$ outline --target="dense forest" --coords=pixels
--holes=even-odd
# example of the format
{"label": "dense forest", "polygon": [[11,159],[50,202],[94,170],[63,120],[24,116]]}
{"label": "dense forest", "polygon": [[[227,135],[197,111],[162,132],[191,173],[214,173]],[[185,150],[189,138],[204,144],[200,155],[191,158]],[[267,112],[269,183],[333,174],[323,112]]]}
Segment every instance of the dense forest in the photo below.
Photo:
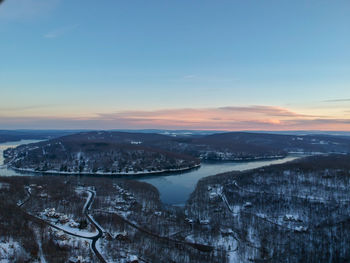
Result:
{"label": "dense forest", "polygon": [[13,262],[36,262],[44,259],[47,262],[347,262],[350,258],[350,231],[349,227],[350,201],[348,190],[350,183],[350,155],[332,154],[334,155],[308,157],[288,163],[260,168],[242,172],[233,172],[207,177],[200,180],[185,207],[168,206],[161,203],[157,189],[146,183],[109,177],[101,178],[97,177],[63,176],[0,177],[0,260],[9,260]]}
{"label": "dense forest", "polygon": [[19,170],[51,173],[90,174],[141,174],[190,169],[199,165],[201,160],[232,161],[241,161],[278,158],[284,157],[290,153],[318,154],[323,153],[350,153],[350,139],[346,137],[334,136],[307,136],[243,133],[238,132],[232,133],[224,133],[201,136],[170,136],[152,133],[137,133],[102,131],[100,132],[84,132],[65,136],[33,144],[23,145],[13,149],[9,149],[4,152],[5,161],[8,166]]}

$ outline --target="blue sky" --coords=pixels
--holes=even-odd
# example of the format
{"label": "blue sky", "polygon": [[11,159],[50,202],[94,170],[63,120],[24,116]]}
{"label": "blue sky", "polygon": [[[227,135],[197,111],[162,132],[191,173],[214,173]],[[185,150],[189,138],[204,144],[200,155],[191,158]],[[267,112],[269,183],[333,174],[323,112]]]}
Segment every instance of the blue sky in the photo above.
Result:
{"label": "blue sky", "polygon": [[[1,94],[0,117],[0,128],[146,128],[255,129],[336,129],[349,130],[350,124],[350,1],[197,1],[125,1],[11,0],[6,0],[0,7],[0,88]],[[278,113],[281,109],[290,112],[290,116],[281,117]],[[230,107],[230,112],[221,113],[221,107]],[[275,109],[275,114],[265,110],[258,111],[267,107]],[[218,121],[208,123],[209,116]],[[184,110],[190,117],[183,116]]]}

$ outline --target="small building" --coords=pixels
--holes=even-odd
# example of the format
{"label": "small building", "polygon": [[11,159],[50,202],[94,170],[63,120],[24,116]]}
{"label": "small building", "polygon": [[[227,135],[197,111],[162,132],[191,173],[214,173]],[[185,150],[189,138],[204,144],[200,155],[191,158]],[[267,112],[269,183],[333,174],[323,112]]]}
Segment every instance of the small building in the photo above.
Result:
{"label": "small building", "polygon": [[63,215],[59,218],[59,222],[62,224],[67,224],[65,223],[69,222],[69,219],[67,215]]}

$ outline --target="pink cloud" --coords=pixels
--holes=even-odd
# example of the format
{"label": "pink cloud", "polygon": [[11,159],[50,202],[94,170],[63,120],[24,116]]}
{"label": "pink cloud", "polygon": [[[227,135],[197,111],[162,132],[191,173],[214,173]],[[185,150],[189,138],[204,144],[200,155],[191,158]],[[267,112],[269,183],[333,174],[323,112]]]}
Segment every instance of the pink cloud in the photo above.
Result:
{"label": "pink cloud", "polygon": [[21,117],[0,117],[0,128],[43,128],[102,129],[182,129],[229,130],[317,130],[350,130],[350,119],[338,118],[328,118],[324,116],[317,116],[298,113],[285,108],[270,106],[258,106],[236,107],[205,108],[197,109],[192,108],[178,109],[169,109],[149,111],[123,111],[111,113],[100,113],[90,117]]}

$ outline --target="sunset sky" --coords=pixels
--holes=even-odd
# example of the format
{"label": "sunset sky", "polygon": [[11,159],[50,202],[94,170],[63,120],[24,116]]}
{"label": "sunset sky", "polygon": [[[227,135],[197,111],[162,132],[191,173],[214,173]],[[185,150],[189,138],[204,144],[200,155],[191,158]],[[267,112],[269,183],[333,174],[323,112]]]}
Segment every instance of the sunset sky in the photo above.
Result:
{"label": "sunset sky", "polygon": [[350,130],[350,1],[325,1],[321,0],[297,1],[173,0],[123,1],[115,0],[97,1],[67,0],[5,0],[0,7],[0,129],[146,129],[257,130]]}

